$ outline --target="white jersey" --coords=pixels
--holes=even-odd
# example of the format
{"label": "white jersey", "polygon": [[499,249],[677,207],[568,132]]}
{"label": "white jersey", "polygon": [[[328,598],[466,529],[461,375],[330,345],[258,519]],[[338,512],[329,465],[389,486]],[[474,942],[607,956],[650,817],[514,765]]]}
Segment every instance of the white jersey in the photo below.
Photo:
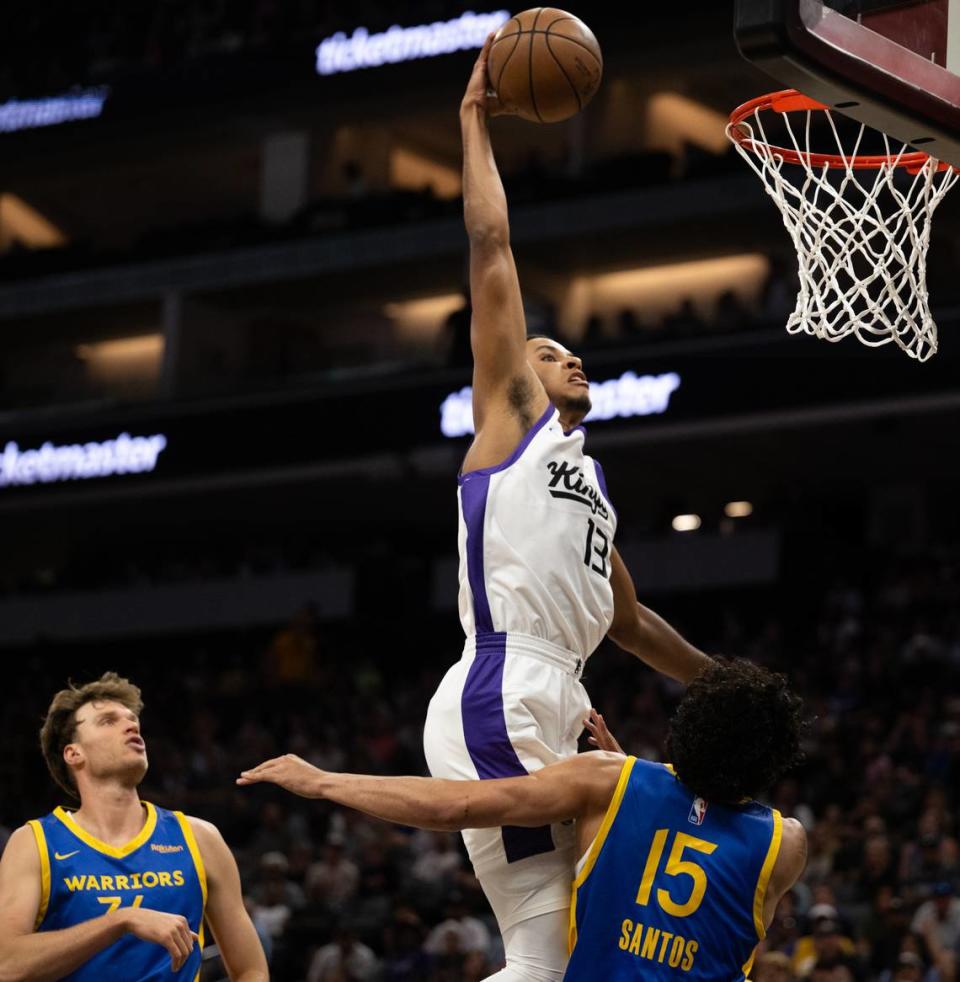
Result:
{"label": "white jersey", "polygon": [[[424,732],[424,752],[432,775],[457,780],[521,776],[576,754],[578,737],[591,704],[580,678],[584,663],[608,631],[613,615],[611,556],[616,520],[600,466],[583,453],[584,429],[563,433],[557,412],[551,405],[502,464],[462,475],[459,489],[460,617],[467,637],[461,659],[449,668],[429,705]],[[529,918],[550,914],[555,925],[551,935],[563,939],[575,858],[575,826],[571,821],[536,828],[468,829],[462,834],[474,868],[503,932]],[[558,966],[566,962],[562,942],[556,954]]]}
{"label": "white jersey", "polygon": [[461,475],[459,491],[459,613],[466,636],[504,632],[538,639],[568,651],[585,661],[605,636],[613,619],[613,596],[610,578],[616,515],[607,495],[602,468],[583,452],[585,432],[581,426],[565,434],[556,409],[550,406],[507,460],[496,466]]}

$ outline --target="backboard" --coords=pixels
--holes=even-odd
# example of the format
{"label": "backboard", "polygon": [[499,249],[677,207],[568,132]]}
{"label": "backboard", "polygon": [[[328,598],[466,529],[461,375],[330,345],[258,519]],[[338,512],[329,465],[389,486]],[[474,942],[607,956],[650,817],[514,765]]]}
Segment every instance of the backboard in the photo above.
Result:
{"label": "backboard", "polygon": [[742,55],[781,83],[934,157],[960,166],[960,0],[735,0],[735,37]]}

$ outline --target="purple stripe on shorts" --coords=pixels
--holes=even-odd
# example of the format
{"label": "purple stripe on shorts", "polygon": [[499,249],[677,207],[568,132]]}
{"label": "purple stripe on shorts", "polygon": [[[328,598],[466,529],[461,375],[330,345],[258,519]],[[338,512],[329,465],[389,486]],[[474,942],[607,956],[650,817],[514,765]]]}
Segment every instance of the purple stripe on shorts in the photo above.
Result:
{"label": "purple stripe on shorts", "polygon": [[[476,653],[468,674],[461,699],[461,714],[466,745],[479,777],[485,779],[525,776],[527,772],[510,741],[506,726],[502,695],[502,686],[507,634],[498,632],[476,637]],[[536,828],[503,827],[501,831],[508,863],[554,850],[551,829],[548,825]]]}
{"label": "purple stripe on shorts", "polygon": [[488,634],[494,630],[485,587],[484,566],[484,523],[490,476],[477,473],[469,475],[462,484],[460,493],[463,516],[467,531],[466,545],[468,578],[473,598],[475,629],[476,634]]}

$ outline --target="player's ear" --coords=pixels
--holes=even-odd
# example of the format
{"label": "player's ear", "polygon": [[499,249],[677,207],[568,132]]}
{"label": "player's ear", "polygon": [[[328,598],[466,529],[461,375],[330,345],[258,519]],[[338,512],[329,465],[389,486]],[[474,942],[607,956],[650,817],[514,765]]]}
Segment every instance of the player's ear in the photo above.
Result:
{"label": "player's ear", "polygon": [[63,758],[67,765],[74,767],[78,766],[83,762],[84,758],[83,752],[79,745],[75,743],[70,743],[65,746],[63,752]]}

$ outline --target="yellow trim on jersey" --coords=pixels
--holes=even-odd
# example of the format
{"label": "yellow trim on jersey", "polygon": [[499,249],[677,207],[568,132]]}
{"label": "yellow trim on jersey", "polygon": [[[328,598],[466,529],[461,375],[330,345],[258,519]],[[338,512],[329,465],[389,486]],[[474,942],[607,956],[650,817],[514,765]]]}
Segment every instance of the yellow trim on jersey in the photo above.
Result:
{"label": "yellow trim on jersey", "polygon": [[51,878],[49,854],[44,831],[39,820],[30,820],[28,823],[32,830],[39,851],[41,870],[41,898],[34,929],[36,931],[44,920],[48,908],[51,886]]}
{"label": "yellow trim on jersey", "polygon": [[749,975],[752,969],[756,954],[756,948],[754,948],[748,960],[742,967],[742,971],[746,982],[750,982]]}
{"label": "yellow trim on jersey", "polygon": [[207,882],[205,868],[201,854],[192,828],[186,816],[180,811],[172,812],[179,824],[188,848],[193,860],[201,887],[204,913],[207,905]]}
{"label": "yellow trim on jersey", "polygon": [[663,763],[663,767],[671,774],[676,777],[676,772],[674,766],[670,763]]}
{"label": "yellow trim on jersey", "polygon": [[763,920],[763,911],[766,892],[773,869],[779,854],[782,837],[782,816],[778,810],[772,808],[773,830],[770,843],[766,857],[760,872],[754,898],[753,912],[755,928],[759,939],[764,939],[766,935],[766,930]]}
{"label": "yellow trim on jersey", "polygon": [[[193,860],[201,888],[202,896],[202,909],[198,932],[199,946],[202,952],[205,944],[205,935],[204,931],[207,900],[208,893],[207,888],[207,881],[204,863],[192,827],[183,812],[174,811],[173,814],[179,824],[189,851]],[[199,982],[200,976],[199,971],[194,982]]]}
{"label": "yellow trim on jersey", "polygon": [[577,891],[591,873],[611,827],[616,817],[637,757],[632,756],[627,758],[622,767],[616,788],[609,804],[598,832],[591,845],[585,864],[574,880],[571,899],[568,941],[568,948],[571,953],[577,941],[576,920],[576,909]]}
{"label": "yellow trim on jersey", "polygon": [[141,802],[146,807],[147,816],[144,824],[137,836],[121,847],[115,847],[104,843],[82,828],[76,821],[72,815],[59,806],[53,810],[53,815],[63,823],[71,833],[91,848],[107,856],[120,859],[126,858],[146,843],[154,833],[157,821],[157,816],[154,806],[147,802]]}

